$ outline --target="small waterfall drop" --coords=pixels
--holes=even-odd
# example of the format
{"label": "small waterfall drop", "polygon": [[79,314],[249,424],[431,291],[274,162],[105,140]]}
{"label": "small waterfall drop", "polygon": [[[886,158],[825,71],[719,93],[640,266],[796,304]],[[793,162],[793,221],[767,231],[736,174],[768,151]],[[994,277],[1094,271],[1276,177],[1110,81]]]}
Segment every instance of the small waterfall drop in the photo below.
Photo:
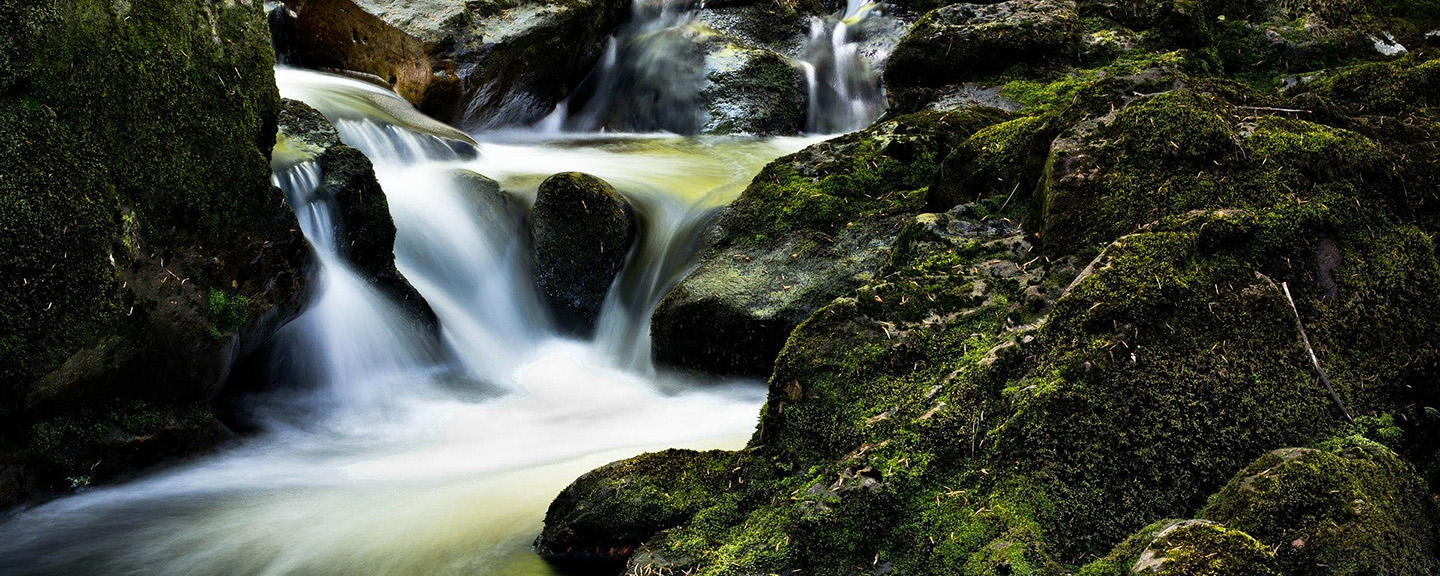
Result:
{"label": "small waterfall drop", "polygon": [[659,130],[682,134],[697,134],[704,122],[704,104],[701,94],[704,79],[703,48],[694,38],[699,32],[694,27],[695,9],[699,7],[695,0],[632,0],[630,21],[608,41],[600,62],[572,96],[541,123],[541,127],[576,132],[647,132]]}
{"label": "small waterfall drop", "polygon": [[[868,0],[848,0],[846,10],[836,18],[811,17],[810,32],[801,56],[801,65],[806,76],[808,103],[807,132],[815,134],[833,134],[863,129],[883,113],[886,103],[879,76],[867,55],[862,52],[860,33],[866,24],[884,18],[878,3]],[[883,54],[874,58],[883,59]]]}
{"label": "small waterfall drop", "polygon": [[[319,263],[312,305],[276,339],[282,370],[301,387],[258,406],[274,425],[221,453],[42,505],[0,523],[0,574],[316,574],[557,576],[557,572],[529,550],[550,500],[578,475],[605,463],[659,448],[739,448],[751,433],[766,388],[755,381],[696,381],[649,365],[649,311],[693,264],[699,226],[738,194],[766,162],[815,142],[813,138],[770,139],[582,136],[464,135],[424,117],[394,95],[360,81],[317,73],[283,69],[277,74],[283,96],[303,100],[329,117],[344,141],[369,156],[395,219],[397,268],[435,310],[440,335],[418,328],[352,269],[337,246],[340,212],[324,192],[324,174],[314,161],[276,167],[274,182],[286,192]],[[610,181],[645,216],[643,239],[612,288],[593,341],[577,341],[556,331],[535,292],[523,227],[526,210],[543,178],[569,170],[588,172]],[[475,185],[480,173],[500,183],[498,191]]]}

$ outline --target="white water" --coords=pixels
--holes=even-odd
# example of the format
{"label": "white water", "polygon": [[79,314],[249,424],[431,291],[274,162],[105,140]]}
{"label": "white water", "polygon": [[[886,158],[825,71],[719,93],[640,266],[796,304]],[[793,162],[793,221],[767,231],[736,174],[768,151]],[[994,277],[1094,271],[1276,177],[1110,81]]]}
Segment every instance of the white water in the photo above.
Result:
{"label": "white water", "polygon": [[861,31],[871,20],[884,18],[878,3],[870,0],[848,0],[845,11],[837,17],[827,18],[811,17],[810,34],[800,59],[807,83],[807,132],[818,134],[830,134],[848,132],[866,127],[883,113],[886,103],[879,76],[869,58],[861,49]]}
{"label": "white water", "polygon": [[[655,370],[649,361],[648,312],[689,267],[700,222],[734,197],[765,162],[814,140],[685,139],[674,137],[577,138],[545,142],[518,135],[479,135],[479,159],[467,160],[443,140],[454,133],[424,118],[388,93],[355,81],[308,72],[282,70],[278,75],[283,95],[307,101],[335,120],[343,139],[372,158],[395,219],[397,266],[433,307],[441,323],[438,337],[419,328],[336,255],[332,206],[315,193],[320,174],[313,162],[278,168],[277,181],[288,193],[320,263],[316,301],[278,340],[287,352],[276,377],[307,384],[256,405],[267,431],[219,454],[118,486],[94,489],[23,512],[0,526],[0,574],[551,574],[551,568],[529,551],[549,500],[574,478],[598,465],[651,449],[739,447],[753,430],[765,388],[757,382],[700,382]],[[644,240],[615,284],[592,342],[557,336],[536,296],[524,255],[522,214],[544,176],[566,170],[588,171],[612,182],[644,214]],[[499,180],[519,211],[479,200],[450,176],[460,168]]]}

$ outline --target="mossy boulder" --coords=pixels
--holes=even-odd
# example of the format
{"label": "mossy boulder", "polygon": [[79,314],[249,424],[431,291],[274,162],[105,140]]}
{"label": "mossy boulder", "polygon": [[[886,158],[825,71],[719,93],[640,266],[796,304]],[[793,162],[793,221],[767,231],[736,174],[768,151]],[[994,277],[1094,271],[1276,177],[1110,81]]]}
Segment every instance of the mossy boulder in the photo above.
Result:
{"label": "mossy boulder", "polygon": [[991,4],[954,4],[933,10],[918,21],[895,49],[885,67],[884,80],[892,101],[925,100],[908,92],[925,92],[983,77],[1018,65],[1040,65],[1049,62],[1065,63],[1074,60],[1079,50],[1078,30],[1079,18],[1073,0],[1012,0]]}
{"label": "mossy boulder", "polygon": [[601,467],[579,478],[554,500],[546,514],[544,530],[534,543],[537,553],[553,559],[624,561],[644,542],[663,531],[678,526],[712,503],[714,498],[735,480],[729,475],[739,457],[736,453],[719,451],[669,450],[640,456]]}
{"label": "mossy boulder", "polygon": [[1328,574],[1422,575],[1435,573],[1440,563],[1435,504],[1426,484],[1404,460],[1385,447],[1357,436],[1328,443],[1320,449],[1291,448],[1269,452],[1239,473],[1228,485],[1211,499],[1202,516],[1248,532],[1276,551],[1285,574],[1293,576]]}
{"label": "mossy boulder", "polygon": [[[0,141],[0,232],[3,239],[0,334],[0,436],[17,448],[5,459],[33,467],[31,487],[62,488],[110,478],[169,453],[213,443],[214,418],[187,416],[219,391],[234,360],[252,351],[300,307],[305,251],[293,214],[271,183],[268,156],[274,141],[278,104],[268,30],[260,3],[66,0],[52,3],[2,2],[0,108],[10,127]],[[47,429],[88,430],[85,434],[48,434]],[[189,433],[208,442],[170,442]]]}
{"label": "mossy boulder", "polygon": [[289,0],[284,3],[293,13],[298,62],[309,67],[346,69],[375,76],[426,113],[446,121],[471,127],[528,124],[543,118],[576,87],[601,56],[605,40],[626,15],[629,3],[623,0],[526,0],[521,2],[438,0]]}
{"label": "mossy boulder", "polygon": [[762,375],[768,373],[789,332],[814,310],[874,277],[885,260],[895,234],[924,206],[925,194],[938,164],[961,137],[1003,118],[1003,114],[993,110],[919,113],[882,122],[864,131],[827,141],[771,163],[723,214],[710,234],[710,245],[695,271],[665,297],[653,317],[654,356],[662,363],[716,373]]}
{"label": "mossy boulder", "polygon": [[1282,576],[1273,552],[1245,532],[1204,520],[1168,520],[1148,526],[1119,545],[1108,556],[1084,567],[1079,576],[1121,576],[1142,575],[1165,576]]}
{"label": "mossy boulder", "polygon": [[538,286],[559,321],[584,335],[593,330],[611,286],[625,263],[637,235],[638,225],[634,208],[613,187],[599,178],[583,173],[567,172],[550,176],[540,186],[531,215],[529,231]]}

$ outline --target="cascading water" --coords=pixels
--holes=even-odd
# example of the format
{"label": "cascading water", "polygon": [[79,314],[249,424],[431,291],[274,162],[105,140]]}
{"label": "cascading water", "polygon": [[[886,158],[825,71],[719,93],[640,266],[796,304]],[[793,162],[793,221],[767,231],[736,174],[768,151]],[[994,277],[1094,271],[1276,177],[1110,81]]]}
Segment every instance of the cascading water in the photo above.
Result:
{"label": "cascading water", "polygon": [[871,62],[882,61],[887,54],[866,54],[862,49],[861,36],[864,26],[884,18],[878,3],[868,0],[848,0],[846,10],[838,17],[827,18],[811,17],[810,33],[800,59],[806,77],[808,98],[807,131],[816,134],[842,133],[864,128],[883,113],[886,103],[879,76]]}
{"label": "cascading water", "polygon": [[[766,161],[804,146],[815,139],[685,139],[674,137],[574,137],[560,141],[518,138],[478,142],[417,113],[392,94],[362,82],[310,72],[279,70],[282,94],[314,105],[336,124],[343,140],[371,157],[395,220],[397,267],[436,311],[440,336],[417,328],[354,272],[336,249],[333,201],[316,192],[322,175],[314,162],[277,167],[276,181],[288,196],[319,261],[316,299],[278,338],[307,389],[269,399],[255,410],[272,417],[266,431],[218,454],[122,485],[97,488],[20,513],[0,527],[0,574],[463,574],[548,575],[552,569],[529,550],[549,500],[575,477],[598,465],[649,449],[738,447],[752,431],[765,388],[755,382],[699,383],[650,367],[647,317],[657,301],[683,275],[693,259],[696,231],[715,209],[731,201]],[[545,176],[568,169],[593,173],[613,183],[644,214],[644,237],[612,289],[593,341],[577,341],[556,333],[534,291],[522,231],[524,208]],[[495,178],[509,197],[485,197],[466,184],[466,170]]]}
{"label": "cascading water", "polygon": [[540,123],[543,130],[580,132],[661,130],[681,134],[696,134],[703,123],[703,102],[701,91],[705,70],[696,64],[703,60],[703,48],[695,39],[694,10],[697,6],[695,0],[632,0],[630,20],[608,43],[601,61],[570,99],[560,105],[552,115]]}

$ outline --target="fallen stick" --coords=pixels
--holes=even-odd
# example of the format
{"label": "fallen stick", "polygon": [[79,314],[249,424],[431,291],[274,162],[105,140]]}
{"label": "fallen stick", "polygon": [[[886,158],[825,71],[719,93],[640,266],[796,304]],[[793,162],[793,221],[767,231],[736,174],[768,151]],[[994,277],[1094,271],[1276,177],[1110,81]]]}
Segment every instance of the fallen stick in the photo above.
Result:
{"label": "fallen stick", "polygon": [[[1302,343],[1305,347],[1312,364],[1319,376],[1320,380],[1327,390],[1331,398],[1347,422],[1353,422],[1353,418],[1345,407],[1340,397],[1330,381],[1327,374],[1321,365],[1314,351],[1300,317],[1297,306],[1288,288],[1288,282],[1281,282],[1278,287],[1287,300],[1294,316],[1297,329]],[[1263,274],[1256,272],[1257,277],[1264,279],[1272,285],[1277,286],[1273,280]]]}

